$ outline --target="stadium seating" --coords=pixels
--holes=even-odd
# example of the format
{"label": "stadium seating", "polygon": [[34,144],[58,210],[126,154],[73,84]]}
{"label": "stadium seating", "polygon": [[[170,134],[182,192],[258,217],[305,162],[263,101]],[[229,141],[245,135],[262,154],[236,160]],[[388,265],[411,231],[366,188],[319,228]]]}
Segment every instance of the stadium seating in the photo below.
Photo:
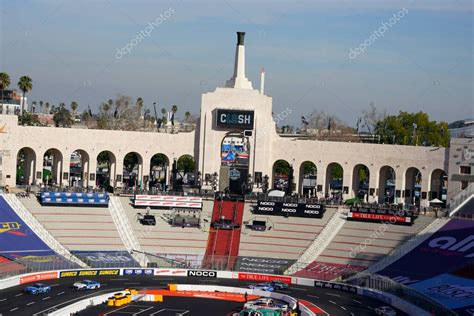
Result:
{"label": "stadium seating", "polygon": [[335,237],[318,257],[310,265],[295,274],[299,276],[312,277],[323,279],[333,279],[349,271],[361,271],[380,260],[397,247],[416,234],[429,224],[433,219],[429,217],[418,217],[412,226],[405,226],[368,222],[362,222],[346,221]]}
{"label": "stadium seating", "polygon": [[[171,226],[168,221],[172,215],[172,210],[162,209],[154,209],[149,212],[155,215],[156,222],[156,226],[145,226],[140,224],[137,219],[137,213],[145,213],[145,210],[141,208],[134,208],[133,203],[129,197],[120,197],[121,202],[133,229],[144,251],[148,253],[161,255],[171,259],[180,258],[176,260],[181,260],[188,255],[193,264],[197,264],[196,260],[202,260],[206,248],[208,233],[204,228],[188,227],[183,228]],[[209,223],[212,210],[212,201],[203,201],[203,208],[201,212],[201,223],[205,220]]]}
{"label": "stadium seating", "polygon": [[264,231],[254,231],[247,228],[243,229],[240,243],[239,256],[275,258],[296,260],[308,247],[327,223],[334,213],[334,208],[327,209],[322,219],[294,217],[282,217],[257,215],[251,214],[249,204],[245,204],[244,221],[249,223],[255,220],[262,220],[267,222],[267,229]]}
{"label": "stadium seating", "polygon": [[103,208],[79,206],[42,206],[35,198],[24,198],[20,200],[26,207],[36,218],[54,237],[66,247],[71,250],[95,251],[108,250],[124,250],[125,248],[109,212],[108,208]]}

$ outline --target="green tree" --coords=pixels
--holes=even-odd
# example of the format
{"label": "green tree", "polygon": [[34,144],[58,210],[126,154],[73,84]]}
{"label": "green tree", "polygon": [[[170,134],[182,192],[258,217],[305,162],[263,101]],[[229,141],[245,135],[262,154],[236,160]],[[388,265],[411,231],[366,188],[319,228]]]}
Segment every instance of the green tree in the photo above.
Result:
{"label": "green tree", "polygon": [[73,123],[73,119],[71,114],[69,110],[67,110],[64,103],[61,103],[56,112],[53,116],[53,120],[55,124],[56,127],[70,127]]}
{"label": "green tree", "polygon": [[335,180],[342,179],[343,175],[343,169],[341,165],[336,163],[331,166],[331,171],[332,179]]}
{"label": "green tree", "polygon": [[290,165],[287,161],[283,160],[277,160],[274,165],[273,172],[278,174],[289,175],[290,171]]}
{"label": "green tree", "polygon": [[19,80],[17,86],[18,84],[18,88],[23,92],[22,107],[22,114],[24,111],[24,106],[26,94],[27,92],[32,90],[33,87],[32,80],[30,77],[26,76],[22,76]]}
{"label": "green tree", "polygon": [[4,98],[3,94],[4,90],[8,88],[9,87],[11,83],[10,78],[8,74],[4,72],[0,73],[0,81],[1,99],[2,104],[3,102],[3,98]]}
{"label": "green tree", "polygon": [[191,115],[189,111],[186,111],[185,114],[185,121],[187,124]]}
{"label": "green tree", "polygon": [[190,172],[194,172],[195,168],[195,161],[193,157],[189,155],[184,155],[180,157],[177,162],[177,167],[178,171],[182,172],[185,174],[189,173]]}
{"label": "green tree", "polygon": [[376,127],[376,134],[378,134],[382,143],[408,145],[436,146],[447,147],[449,143],[449,138],[448,124],[445,122],[430,121],[428,114],[423,112],[411,113],[400,111],[398,115],[393,115],[385,117],[384,119],[377,122]]}
{"label": "green tree", "polygon": [[130,174],[132,173],[134,169],[139,163],[139,159],[138,155],[134,152],[131,152],[126,155],[124,159],[124,167],[126,171]]}
{"label": "green tree", "polygon": [[72,111],[72,115],[74,119],[75,118],[77,113],[78,105],[79,104],[75,101],[72,101],[70,106]]}
{"label": "green tree", "polygon": [[317,168],[315,164],[309,161],[305,161],[302,166],[303,171],[303,175],[315,175],[317,171]]}

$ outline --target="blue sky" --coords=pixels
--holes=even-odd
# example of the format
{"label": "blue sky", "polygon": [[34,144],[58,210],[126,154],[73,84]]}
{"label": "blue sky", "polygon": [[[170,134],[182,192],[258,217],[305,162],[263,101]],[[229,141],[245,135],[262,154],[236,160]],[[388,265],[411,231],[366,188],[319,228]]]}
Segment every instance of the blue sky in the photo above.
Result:
{"label": "blue sky", "polygon": [[[428,112],[433,119],[451,121],[474,116],[473,83],[473,15],[472,0],[387,0],[331,1],[327,0],[299,1],[274,0],[248,1],[223,0],[207,1],[145,1],[99,0],[79,1],[57,0],[0,0],[0,70],[9,73],[14,87],[20,75],[29,75],[33,80],[34,87],[28,99],[53,103],[77,101],[82,109],[88,106],[96,110],[101,102],[120,94],[144,98],[146,106],[157,102],[160,108],[177,104],[182,112],[198,112],[202,94],[223,85],[232,74],[236,31],[246,31],[247,73],[255,88],[259,87],[259,69],[264,66],[266,73],[266,93],[273,97],[274,113],[290,107],[294,110],[288,120],[289,124],[299,125],[299,116],[319,110],[334,114],[353,126],[362,112],[372,101],[379,108],[395,114],[400,110]],[[407,13],[355,59],[349,59],[350,49],[355,49],[385,22],[405,7]],[[150,23],[170,9],[174,12],[126,55],[117,60],[117,50],[122,48]]]}

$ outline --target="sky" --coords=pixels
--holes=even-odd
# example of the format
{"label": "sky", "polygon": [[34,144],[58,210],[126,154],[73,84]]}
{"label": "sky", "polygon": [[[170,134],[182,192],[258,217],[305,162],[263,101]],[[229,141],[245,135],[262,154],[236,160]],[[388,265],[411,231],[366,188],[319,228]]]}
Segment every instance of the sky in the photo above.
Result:
{"label": "sky", "polygon": [[178,105],[180,117],[186,110],[198,115],[202,94],[223,86],[232,75],[237,31],[246,31],[246,74],[257,90],[260,85],[260,68],[265,67],[265,93],[273,98],[273,111],[277,114],[288,108],[293,109],[284,124],[299,126],[301,116],[320,110],[335,115],[353,127],[364,110],[372,103],[380,110],[389,113],[426,111],[433,120],[450,122],[474,116],[473,79],[473,0],[302,0],[298,1],[276,0],[246,1],[226,0],[153,0],[90,0],[80,1],[58,0],[0,0],[0,71],[9,73],[14,89],[20,76],[27,75],[33,79],[33,89],[28,95],[29,102],[42,100],[52,104],[77,102],[82,110],[90,106],[95,112],[101,103],[120,94],[143,99],[149,109],[155,101],[159,109]]}

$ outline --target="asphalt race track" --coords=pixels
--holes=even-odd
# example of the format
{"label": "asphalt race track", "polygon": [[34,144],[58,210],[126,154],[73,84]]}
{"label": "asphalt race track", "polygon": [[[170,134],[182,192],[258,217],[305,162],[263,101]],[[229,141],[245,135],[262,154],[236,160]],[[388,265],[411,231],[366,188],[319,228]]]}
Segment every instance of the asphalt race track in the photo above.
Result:
{"label": "asphalt race track", "polygon": [[[42,315],[46,312],[61,308],[79,300],[100,294],[122,290],[126,288],[147,289],[165,288],[168,283],[223,285],[242,287],[255,282],[221,279],[201,279],[185,277],[157,276],[152,277],[122,276],[108,277],[95,277],[91,279],[102,282],[102,286],[99,290],[78,292],[72,290],[71,286],[75,281],[84,279],[70,278],[62,278],[41,282],[52,286],[51,292],[47,294],[33,295],[23,294],[22,290],[26,285],[18,286],[0,291],[0,315]],[[363,297],[353,294],[330,289],[291,285],[287,291],[279,291],[294,297],[310,301],[327,312],[331,315],[375,315],[374,308],[385,304],[377,300]],[[185,315],[210,315],[206,312],[201,310],[200,300],[184,299],[179,301],[180,309],[190,311]],[[138,315],[149,315],[166,308],[173,309],[177,304],[175,300],[165,299],[164,303],[137,303],[141,305],[146,305],[154,308]],[[80,313],[80,315],[96,315],[101,312],[114,310],[105,308],[100,308],[95,312]],[[218,302],[213,311],[222,310],[222,302]],[[231,311],[235,306],[233,302],[226,302],[230,305],[226,313]],[[206,300],[208,307],[212,308],[215,300]],[[407,315],[398,311],[397,315]],[[155,314],[161,316],[166,314]]]}

